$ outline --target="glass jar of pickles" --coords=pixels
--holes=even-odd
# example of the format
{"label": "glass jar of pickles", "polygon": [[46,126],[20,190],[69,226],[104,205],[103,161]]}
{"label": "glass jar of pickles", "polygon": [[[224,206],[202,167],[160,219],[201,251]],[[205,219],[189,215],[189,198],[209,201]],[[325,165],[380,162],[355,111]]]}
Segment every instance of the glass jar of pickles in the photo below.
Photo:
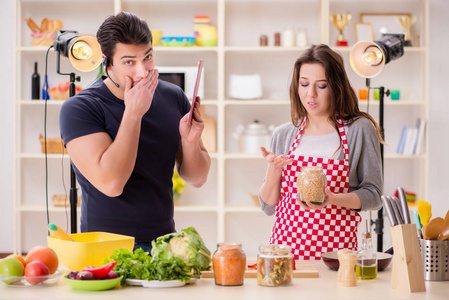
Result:
{"label": "glass jar of pickles", "polygon": [[293,255],[291,252],[291,247],[284,245],[260,245],[257,260],[257,281],[259,285],[273,287],[291,285],[293,272]]}
{"label": "glass jar of pickles", "polygon": [[213,255],[212,260],[214,273],[215,283],[216,285],[229,286],[234,286],[243,285],[246,266],[246,256],[242,249],[241,244],[231,243],[217,243],[217,249]]}
{"label": "glass jar of pickles", "polygon": [[301,167],[301,172],[298,176],[297,184],[298,186],[298,195],[300,200],[304,203],[309,202],[313,204],[319,204],[323,203],[325,195],[325,189],[327,185],[327,180],[322,168],[323,167],[311,166],[309,167]]}

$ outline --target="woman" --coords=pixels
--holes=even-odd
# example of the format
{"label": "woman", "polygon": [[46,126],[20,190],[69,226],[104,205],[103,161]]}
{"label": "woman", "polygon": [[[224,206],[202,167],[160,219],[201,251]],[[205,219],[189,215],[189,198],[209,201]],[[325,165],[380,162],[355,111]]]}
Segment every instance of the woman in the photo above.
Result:
{"label": "woman", "polygon": [[[378,125],[370,115],[359,110],[357,97],[349,82],[342,57],[326,45],[312,45],[295,62],[292,80],[290,85],[291,115],[292,121],[279,127],[274,131],[271,143],[271,153],[261,146],[262,153],[268,164],[265,181],[260,189],[259,194],[262,210],[269,215],[276,213],[276,220],[270,240],[270,244],[283,244],[291,246],[295,259],[313,260],[320,259],[323,253],[345,248],[357,249],[357,228],[361,220],[358,210],[378,210],[381,206],[381,199],[383,182],[381,166],[380,146],[381,138]],[[322,166],[328,182],[323,204],[303,203],[297,200],[297,178],[302,166]]]}

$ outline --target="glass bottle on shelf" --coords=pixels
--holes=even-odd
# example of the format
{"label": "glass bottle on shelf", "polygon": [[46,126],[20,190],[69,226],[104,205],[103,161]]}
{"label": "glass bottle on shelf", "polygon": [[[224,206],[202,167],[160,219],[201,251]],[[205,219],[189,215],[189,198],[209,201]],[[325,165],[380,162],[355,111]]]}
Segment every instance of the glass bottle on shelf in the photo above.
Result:
{"label": "glass bottle on shelf", "polygon": [[370,233],[368,231],[368,220],[366,220],[366,226],[365,231],[362,235],[361,245],[357,253],[356,272],[357,279],[362,280],[372,280],[376,279],[377,275],[377,254],[373,247]]}
{"label": "glass bottle on shelf", "polygon": [[32,93],[31,99],[35,100],[40,99],[40,76],[38,73],[38,62],[35,62],[34,65],[34,72],[32,75]]}

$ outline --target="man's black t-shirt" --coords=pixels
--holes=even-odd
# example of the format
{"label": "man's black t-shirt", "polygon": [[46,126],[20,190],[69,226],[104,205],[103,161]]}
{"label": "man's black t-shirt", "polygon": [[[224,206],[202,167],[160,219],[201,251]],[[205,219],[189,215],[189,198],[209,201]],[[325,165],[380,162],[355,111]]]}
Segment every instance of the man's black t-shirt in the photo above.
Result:
{"label": "man's black t-shirt", "polygon": [[[162,235],[175,231],[173,216],[174,208],[173,201],[172,178],[176,154],[180,144],[179,121],[190,109],[190,104],[184,92],[176,85],[159,80],[150,108],[144,116],[142,122],[137,157],[134,169],[120,196],[116,197],[108,197],[98,190],[74,167],[82,192],[81,219],[81,232],[101,231],[134,236],[136,242],[149,242]],[[100,78],[87,89],[67,100],[62,106],[59,119],[61,134],[65,145],[73,139],[93,133],[106,132],[114,140],[117,134],[125,108],[124,102],[113,95],[103,82],[104,78]]]}

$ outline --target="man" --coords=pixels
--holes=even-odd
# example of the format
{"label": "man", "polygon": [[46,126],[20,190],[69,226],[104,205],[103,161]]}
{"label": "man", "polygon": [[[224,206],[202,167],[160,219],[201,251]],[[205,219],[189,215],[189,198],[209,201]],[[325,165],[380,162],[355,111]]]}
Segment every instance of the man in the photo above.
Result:
{"label": "man", "polygon": [[173,84],[158,80],[158,72],[154,63],[151,32],[146,22],[133,14],[122,12],[116,15],[108,17],[98,29],[97,38],[105,58],[105,66],[108,77],[99,78],[92,86],[66,101],[61,109],[60,120],[61,135],[72,161],[82,190],[81,231],[103,231],[134,236],[136,241],[135,248],[139,247],[148,252],[151,248],[151,241],[160,236],[174,231],[172,177],[175,164],[180,176],[190,185],[200,187],[205,183],[210,167],[210,158],[200,139],[204,124],[199,111],[199,101],[195,104],[192,124],[188,124],[189,101],[181,89]]}

